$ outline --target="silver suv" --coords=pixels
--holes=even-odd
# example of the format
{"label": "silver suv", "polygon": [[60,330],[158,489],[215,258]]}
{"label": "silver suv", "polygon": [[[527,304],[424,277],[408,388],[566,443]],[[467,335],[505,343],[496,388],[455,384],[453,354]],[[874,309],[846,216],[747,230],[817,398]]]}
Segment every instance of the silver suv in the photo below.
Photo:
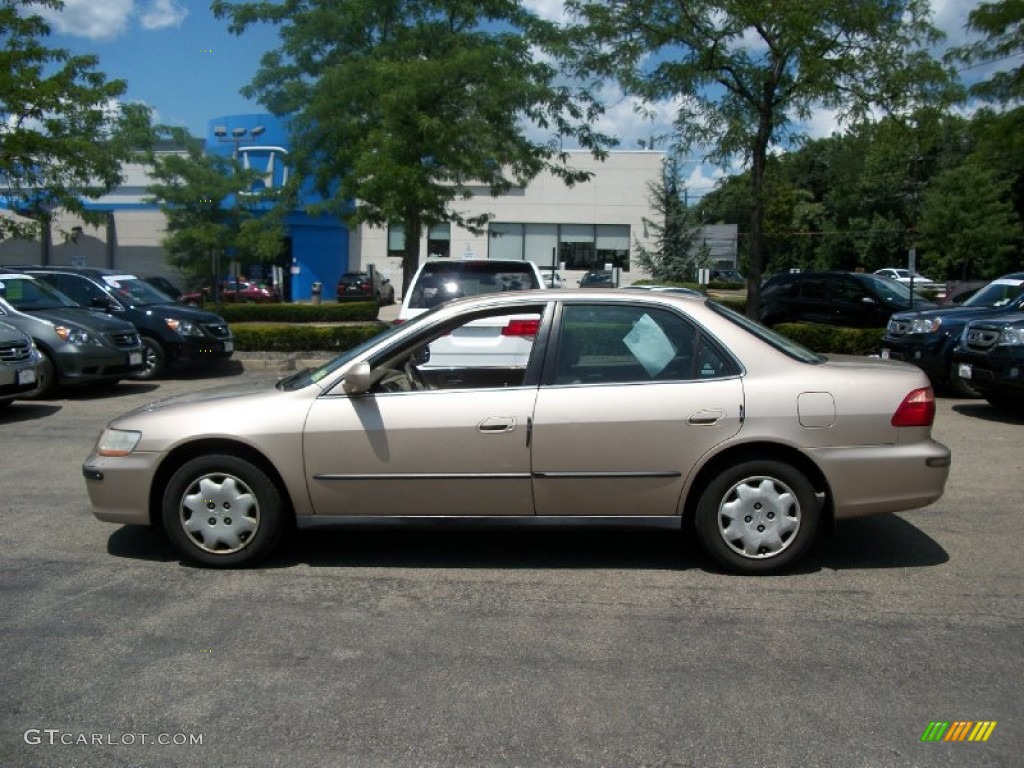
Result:
{"label": "silver suv", "polygon": [[24,397],[38,388],[40,380],[43,359],[30,337],[10,324],[0,322],[0,409],[19,397]]}
{"label": "silver suv", "polygon": [[19,329],[29,336],[43,356],[38,394],[46,393],[58,385],[83,384],[103,382],[111,383],[136,373],[144,368],[143,346],[138,332],[132,323],[92,311],[79,305],[46,283],[25,274],[0,272],[0,320]]}

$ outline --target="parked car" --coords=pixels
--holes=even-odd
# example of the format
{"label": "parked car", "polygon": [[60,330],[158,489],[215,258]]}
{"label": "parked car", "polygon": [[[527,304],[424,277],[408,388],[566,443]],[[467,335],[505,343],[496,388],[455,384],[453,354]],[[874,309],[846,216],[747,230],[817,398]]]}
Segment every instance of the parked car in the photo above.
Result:
{"label": "parked car", "polygon": [[339,278],[336,288],[336,297],[338,302],[349,301],[375,301],[378,306],[391,305],[395,303],[395,293],[393,283],[375,270],[372,274],[368,272],[346,272]]}
{"label": "parked car", "polygon": [[[950,451],[930,436],[936,407],[926,375],[913,365],[864,357],[822,357],[723,306],[705,299],[660,292],[544,291],[484,294],[444,304],[359,345],[315,370],[301,371],[270,386],[190,395],[153,404],[110,421],[82,466],[91,504],[98,519],[117,524],[161,526],[184,557],[211,566],[248,565],[271,553],[286,529],[394,522],[432,524],[659,526],[694,533],[721,566],[743,573],[774,573],[800,559],[820,527],[830,528],[833,521],[922,507],[941,497],[950,467]],[[418,361],[437,340],[485,321],[537,317],[527,365],[499,367],[469,359],[444,371],[424,369]]]}
{"label": "parked car", "polygon": [[926,287],[944,287],[943,283],[937,282],[917,272],[912,272],[908,269],[900,268],[884,268],[875,271],[873,274],[895,280],[901,283],[907,284],[914,283],[915,288],[920,289]]}
{"label": "parked car", "polygon": [[961,379],[968,382],[991,404],[1002,409],[1018,413],[1024,412],[1024,312],[1010,313],[969,321],[954,352],[954,360],[958,367],[958,374]]}
{"label": "parked car", "polygon": [[583,277],[578,281],[578,285],[582,288],[587,287],[595,288],[600,287],[614,287],[614,272],[607,270],[593,270],[585,273]]}
{"label": "parked car", "polygon": [[745,283],[746,279],[738,270],[732,269],[712,269],[709,276],[711,281],[734,283]]}
{"label": "parked car", "polygon": [[564,279],[559,272],[548,269],[543,271],[544,284],[547,288],[554,289],[559,289],[563,288],[565,283]]}
{"label": "parked car", "polygon": [[907,309],[911,306],[929,308],[936,306],[904,285],[877,275],[836,271],[808,271],[796,273],[781,273],[771,276],[763,285],[761,291],[761,321],[769,326],[787,322],[807,322],[858,328],[884,328],[893,312]]}
{"label": "parked car", "polygon": [[43,365],[43,358],[30,337],[19,329],[7,323],[0,322],[0,408],[7,406],[16,398],[23,397],[39,389]]}
{"label": "parked car", "polygon": [[[221,283],[220,290],[220,300],[227,303],[269,303],[281,301],[280,293],[276,287],[262,285],[251,281],[242,281],[226,280]],[[178,297],[178,301],[187,305],[198,307],[215,300],[212,290],[208,286],[196,291],[185,292]]]}
{"label": "parked car", "polygon": [[1020,310],[1024,305],[1024,272],[1007,275],[991,282],[961,305],[894,314],[888,324],[881,351],[883,357],[911,362],[921,367],[936,385],[945,385],[960,396],[979,396],[979,391],[972,381],[962,379],[952,353],[969,321]]}
{"label": "parked car", "polygon": [[988,281],[955,281],[948,284],[939,302],[940,306],[958,305],[962,304],[969,299],[982,288],[988,285]]}
{"label": "parked car", "polygon": [[93,312],[83,307],[48,284],[25,273],[6,272],[0,271],[0,320],[19,329],[30,337],[42,356],[38,387],[33,394],[37,396],[47,394],[60,385],[112,383],[135,374],[144,368],[143,346],[136,328],[127,321]]}
{"label": "parked car", "polygon": [[210,364],[229,358],[234,352],[234,341],[228,324],[219,315],[178,303],[145,281],[131,274],[106,269],[63,267],[34,267],[28,273],[53,286],[82,306],[91,308],[95,314],[103,312],[131,323],[141,335],[145,353],[143,366],[136,374],[136,378],[149,379],[161,376],[179,366]]}

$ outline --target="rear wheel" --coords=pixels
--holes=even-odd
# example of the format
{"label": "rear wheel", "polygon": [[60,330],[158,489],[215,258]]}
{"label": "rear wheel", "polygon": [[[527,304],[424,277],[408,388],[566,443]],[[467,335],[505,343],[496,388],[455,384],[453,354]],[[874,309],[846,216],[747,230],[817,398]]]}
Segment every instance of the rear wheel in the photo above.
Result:
{"label": "rear wheel", "polygon": [[215,454],[191,459],[175,472],[165,488],[162,503],[162,517],[165,529],[174,545],[188,558],[204,564],[219,567],[249,565],[268,555],[280,540],[285,530],[285,516],[283,500],[276,486],[264,471],[249,461],[233,455]]}
{"label": "rear wheel", "polygon": [[698,535],[708,553],[729,570],[745,574],[765,574],[779,571],[800,557],[812,542],[816,531],[819,514],[814,488],[801,471],[785,463],[773,461],[750,461],[726,469],[710,482],[698,502],[695,521]]}

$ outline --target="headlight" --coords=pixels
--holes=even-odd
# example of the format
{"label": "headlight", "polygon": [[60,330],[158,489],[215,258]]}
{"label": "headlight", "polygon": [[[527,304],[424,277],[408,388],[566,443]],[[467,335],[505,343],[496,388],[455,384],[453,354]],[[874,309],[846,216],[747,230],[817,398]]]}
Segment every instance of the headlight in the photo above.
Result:
{"label": "headlight", "polygon": [[918,318],[911,321],[907,333],[912,334],[921,334],[934,333],[938,331],[941,325],[941,318]]}
{"label": "headlight", "polygon": [[1002,331],[997,341],[997,346],[1024,346],[1024,327],[1005,327]]}
{"label": "headlight", "polygon": [[100,340],[83,329],[59,325],[54,328],[57,335],[65,342],[69,344],[82,346],[89,345],[101,346]]}
{"label": "headlight", "polygon": [[96,451],[100,456],[119,457],[129,455],[141,439],[143,433],[136,431],[119,430],[107,428],[100,436],[96,445]]}
{"label": "headlight", "polygon": [[165,322],[170,329],[184,336],[203,336],[204,334],[201,327],[189,321],[172,318],[167,318]]}

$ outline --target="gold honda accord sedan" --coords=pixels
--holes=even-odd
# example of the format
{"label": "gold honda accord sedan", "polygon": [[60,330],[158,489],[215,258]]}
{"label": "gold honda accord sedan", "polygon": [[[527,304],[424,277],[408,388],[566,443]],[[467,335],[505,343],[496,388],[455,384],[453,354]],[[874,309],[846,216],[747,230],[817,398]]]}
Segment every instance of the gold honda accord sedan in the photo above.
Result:
{"label": "gold honda accord sedan", "polygon": [[94,513],[101,521],[162,527],[183,556],[209,566],[248,566],[269,554],[289,529],[395,523],[662,526],[694,532],[708,553],[727,570],[753,574],[777,572],[804,555],[819,528],[835,520],[912,509],[932,503],[942,495],[950,465],[950,450],[930,437],[935,410],[933,392],[920,368],[895,361],[845,356],[820,356],[706,298],[669,293],[604,290],[495,292],[449,302],[375,337],[323,365],[256,388],[217,389],[152,403],[110,422],[82,467]]}

